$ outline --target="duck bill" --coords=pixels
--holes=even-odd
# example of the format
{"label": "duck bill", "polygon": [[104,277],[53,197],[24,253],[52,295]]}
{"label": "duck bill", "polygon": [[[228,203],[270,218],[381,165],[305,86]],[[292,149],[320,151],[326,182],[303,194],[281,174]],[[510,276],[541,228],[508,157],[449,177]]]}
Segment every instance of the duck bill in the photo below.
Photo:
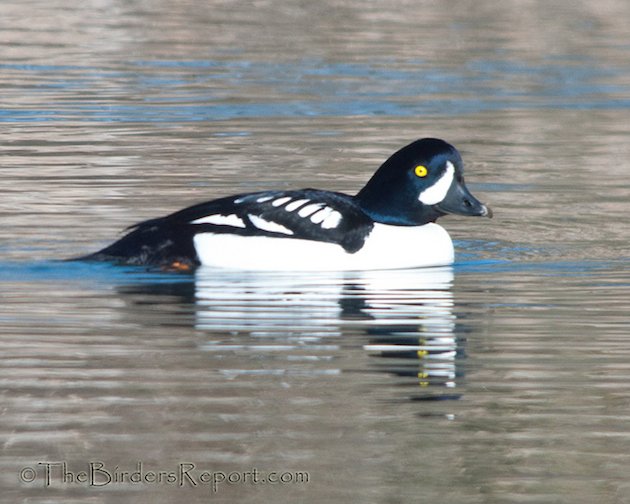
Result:
{"label": "duck bill", "polygon": [[492,218],[492,210],[475,198],[463,184],[454,182],[443,200],[435,205],[441,212],[448,214],[453,214],[467,216],[479,216]]}

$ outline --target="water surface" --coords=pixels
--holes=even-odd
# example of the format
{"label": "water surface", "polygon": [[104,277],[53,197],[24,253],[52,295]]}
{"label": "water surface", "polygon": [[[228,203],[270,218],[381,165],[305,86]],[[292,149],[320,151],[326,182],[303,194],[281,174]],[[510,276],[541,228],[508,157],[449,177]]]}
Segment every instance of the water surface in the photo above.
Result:
{"label": "water surface", "polygon": [[[1,344],[0,487],[10,502],[48,503],[179,502],[518,502],[616,503],[629,501],[630,409],[628,319],[630,288],[628,235],[630,70],[627,3],[615,0],[590,4],[558,2],[478,2],[473,10],[459,2],[313,2],[301,5],[269,0],[241,6],[228,2],[87,2],[76,5],[61,1],[5,2],[0,23],[0,119],[1,127],[0,326]],[[457,263],[447,268],[366,273],[258,274],[201,269],[192,275],[169,275],[137,269],[59,261],[95,250],[119,236],[124,226],[217,196],[264,189],[311,187],[356,192],[389,153],[420,136],[442,136],[464,154],[468,187],[495,210],[494,220],[447,217],[442,222],[456,242]]]}

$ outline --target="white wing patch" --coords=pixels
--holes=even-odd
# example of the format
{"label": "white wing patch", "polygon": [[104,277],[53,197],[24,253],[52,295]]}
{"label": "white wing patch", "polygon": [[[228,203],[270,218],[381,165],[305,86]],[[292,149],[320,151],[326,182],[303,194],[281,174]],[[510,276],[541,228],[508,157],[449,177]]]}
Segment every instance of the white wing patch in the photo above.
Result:
{"label": "white wing patch", "polygon": [[[322,202],[317,202],[305,197],[299,198],[289,196],[267,195],[260,196],[254,200],[257,204],[265,203],[277,208],[283,207],[286,212],[293,212],[302,219],[308,219],[311,223],[305,222],[301,225],[297,222],[297,234],[301,233],[300,228],[305,225],[319,227],[324,230],[336,229],[344,218],[340,212]],[[276,221],[266,219],[254,213],[247,213],[247,217],[240,217],[234,213],[226,215],[217,213],[199,218],[190,222],[190,224],[208,224],[230,226],[236,228],[246,228],[251,225],[260,230],[290,236],[294,236],[296,232],[288,227]],[[233,200],[235,204],[239,205],[248,201],[247,196]],[[280,221],[285,219],[278,216]]]}
{"label": "white wing patch", "polygon": [[245,228],[246,226],[243,220],[234,214],[225,215],[217,214],[213,214],[192,221],[189,223],[194,224],[206,224],[225,225],[235,227]]}
{"label": "white wing patch", "polygon": [[[299,209],[297,213],[299,217],[306,218],[310,217],[310,221],[314,224],[319,224],[322,229],[333,229],[337,227],[342,219],[342,214],[330,207],[320,202],[309,203],[310,199],[298,199],[294,200],[290,197],[282,197],[270,202],[273,206],[278,207],[287,204],[284,208],[287,212],[292,212]],[[253,224],[260,229],[292,235],[294,233],[289,229],[277,223],[268,221],[252,215],[248,215]]]}
{"label": "white wing patch", "polygon": [[305,218],[309,216],[315,212],[321,209],[324,205],[321,203],[313,203],[315,204],[310,204],[302,208],[298,211],[298,215],[303,218]]}
{"label": "white wing patch", "polygon": [[324,208],[318,211],[311,216],[310,220],[315,224],[320,224],[334,211],[332,208],[328,207],[324,207]]}
{"label": "white wing patch", "polygon": [[284,196],[286,197],[281,197],[277,199],[276,199],[271,203],[274,207],[278,207],[283,205],[292,199],[290,196]]}
{"label": "white wing patch", "polygon": [[333,229],[337,227],[342,220],[342,216],[340,212],[334,210],[322,221],[321,226],[324,229]]}
{"label": "white wing patch", "polygon": [[293,231],[278,223],[266,220],[258,216],[252,214],[248,214],[248,217],[254,226],[261,230],[289,235],[294,235]]}
{"label": "white wing patch", "polygon": [[291,212],[295,210],[301,206],[309,202],[311,200],[305,199],[298,199],[286,205],[285,210],[289,212]]}
{"label": "white wing patch", "polygon": [[452,184],[455,172],[455,168],[451,162],[447,160],[446,165],[446,169],[444,173],[434,184],[423,191],[419,195],[417,200],[426,205],[434,205],[441,202],[446,196]]}

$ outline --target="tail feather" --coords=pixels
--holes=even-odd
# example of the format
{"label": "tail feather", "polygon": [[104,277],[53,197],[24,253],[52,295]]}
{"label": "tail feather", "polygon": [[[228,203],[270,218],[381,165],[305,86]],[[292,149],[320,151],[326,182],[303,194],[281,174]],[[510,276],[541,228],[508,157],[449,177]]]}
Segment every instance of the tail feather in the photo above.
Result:
{"label": "tail feather", "polygon": [[160,219],[156,219],[139,224],[119,240],[97,252],[73,259],[87,261],[106,261],[120,264],[157,266],[162,268],[184,270],[191,269],[200,265],[194,246],[192,230],[188,226]]}

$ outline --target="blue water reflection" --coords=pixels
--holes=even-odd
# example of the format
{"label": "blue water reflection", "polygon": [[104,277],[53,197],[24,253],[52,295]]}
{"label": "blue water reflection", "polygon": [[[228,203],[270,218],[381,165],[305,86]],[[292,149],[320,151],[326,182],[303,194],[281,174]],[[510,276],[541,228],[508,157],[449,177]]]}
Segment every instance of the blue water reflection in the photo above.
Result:
{"label": "blue water reflection", "polygon": [[[535,64],[507,59],[473,60],[457,68],[440,68],[421,61],[409,61],[403,66],[376,60],[370,63],[336,63],[311,58],[290,62],[257,62],[233,60],[147,61],[130,61],[118,68],[42,65],[0,64],[7,81],[32,82],[32,101],[0,109],[0,122],[58,121],[153,122],[178,122],[223,120],[244,117],[277,117],[373,115],[408,116],[434,114],[456,115],[509,108],[594,109],[626,108],[630,106],[627,84],[614,84],[616,77],[627,72],[626,68],[612,68],[587,59],[560,63],[555,58]],[[66,95],[69,90],[91,90],[72,95],[71,101]],[[122,103],[116,98],[122,94],[135,97]],[[39,101],[44,94],[46,101]]]}

